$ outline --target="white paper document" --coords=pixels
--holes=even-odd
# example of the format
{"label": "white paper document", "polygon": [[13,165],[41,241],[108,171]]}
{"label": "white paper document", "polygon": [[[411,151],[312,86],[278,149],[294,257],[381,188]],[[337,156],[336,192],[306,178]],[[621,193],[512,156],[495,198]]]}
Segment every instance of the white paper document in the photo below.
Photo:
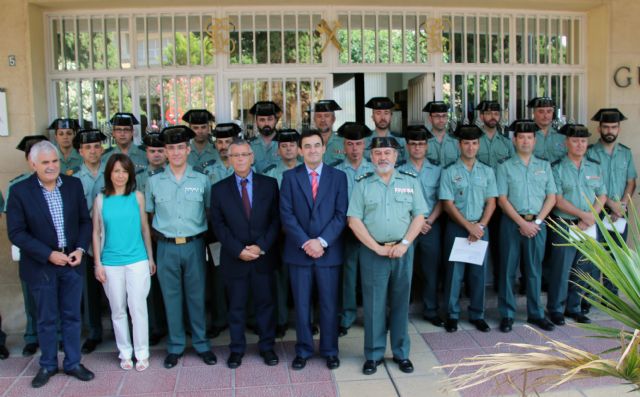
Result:
{"label": "white paper document", "polygon": [[[582,231],[588,236],[594,239],[598,238],[597,237],[597,225],[595,224]],[[572,226],[569,230],[570,237],[580,240],[582,239],[581,235],[579,235],[573,230]]]}
{"label": "white paper document", "polygon": [[623,233],[626,227],[627,223],[626,219],[624,218],[618,218],[615,222],[611,223],[610,223],[608,219],[604,219],[604,224],[607,230],[612,231],[616,230],[620,233]]}
{"label": "white paper document", "polygon": [[220,265],[220,258],[221,244],[220,242],[217,242],[209,244],[209,247],[215,267]]}
{"label": "white paper document", "polygon": [[466,238],[456,237],[450,254],[449,261],[456,262],[468,263],[482,266],[484,261],[488,245],[488,242],[483,240],[479,240],[475,242],[471,242]]}

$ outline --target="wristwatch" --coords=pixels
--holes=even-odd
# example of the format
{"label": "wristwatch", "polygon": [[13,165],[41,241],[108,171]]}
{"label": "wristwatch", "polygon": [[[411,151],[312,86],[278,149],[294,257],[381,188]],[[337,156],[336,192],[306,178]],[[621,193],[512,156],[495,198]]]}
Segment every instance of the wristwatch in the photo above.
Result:
{"label": "wristwatch", "polygon": [[402,245],[409,246],[410,244],[411,243],[407,240],[405,239],[402,239],[401,242]]}
{"label": "wristwatch", "polygon": [[539,226],[539,224],[540,226],[543,222],[544,221],[538,218],[534,221],[535,224]]}

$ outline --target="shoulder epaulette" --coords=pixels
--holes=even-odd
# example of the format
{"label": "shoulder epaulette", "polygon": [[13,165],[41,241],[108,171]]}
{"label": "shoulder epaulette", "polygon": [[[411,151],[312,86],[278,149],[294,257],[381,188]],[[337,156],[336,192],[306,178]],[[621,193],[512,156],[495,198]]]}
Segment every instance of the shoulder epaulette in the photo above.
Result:
{"label": "shoulder epaulette", "polygon": [[631,150],[629,147],[621,143],[619,143],[619,147],[620,146],[628,150]]}
{"label": "shoulder epaulette", "polygon": [[65,175],[71,176],[77,173],[80,169],[80,167],[72,167],[74,168],[70,168],[65,171]]}
{"label": "shoulder epaulette", "polygon": [[411,171],[405,170],[399,170],[397,171],[401,174],[407,175],[412,177],[417,178],[417,174]]}
{"label": "shoulder epaulette", "polygon": [[338,166],[341,162],[342,163],[343,160],[337,160],[328,165],[332,166],[330,167],[334,167]]}
{"label": "shoulder epaulette", "polygon": [[554,166],[558,164],[562,161],[562,157],[561,159],[559,159],[551,163],[551,166]]}
{"label": "shoulder epaulette", "polygon": [[509,157],[508,157],[498,160],[498,164],[501,164],[505,162],[511,158]]}
{"label": "shoulder epaulette", "polygon": [[164,171],[164,167],[162,167],[152,170],[148,170],[148,174],[149,176],[153,176],[162,173]]}
{"label": "shoulder epaulette", "polygon": [[273,163],[263,169],[263,170],[259,173],[264,174],[269,171],[276,168],[277,166],[277,164]]}
{"label": "shoulder epaulette", "polygon": [[375,173],[373,172],[368,172],[366,173],[365,173],[356,177],[355,180],[357,182],[359,182],[373,175]]}
{"label": "shoulder epaulette", "polygon": [[[202,163],[199,167],[203,170],[209,166],[214,165],[217,161],[216,159],[212,159]],[[196,168],[195,166],[194,169]]]}
{"label": "shoulder epaulette", "polygon": [[586,156],[586,158],[587,160],[599,165],[600,163],[600,161],[589,156]]}
{"label": "shoulder epaulette", "polygon": [[196,172],[200,173],[204,175],[208,175],[208,172],[205,172],[205,171],[194,167],[193,170]]}
{"label": "shoulder epaulette", "polygon": [[454,161],[444,166],[443,169],[446,169],[450,167],[456,163],[456,161]]}
{"label": "shoulder epaulette", "polygon": [[406,164],[407,163],[406,160],[401,160],[396,163],[395,168],[397,168]]}
{"label": "shoulder epaulette", "polygon": [[145,170],[145,168],[141,168],[137,170],[136,170],[135,174],[137,175],[143,173]]}
{"label": "shoulder epaulette", "polygon": [[588,149],[592,149],[594,146],[594,144],[589,144],[588,147]]}
{"label": "shoulder epaulette", "polygon": [[534,154],[533,157],[539,160],[546,161],[547,161],[547,160],[539,156]]}

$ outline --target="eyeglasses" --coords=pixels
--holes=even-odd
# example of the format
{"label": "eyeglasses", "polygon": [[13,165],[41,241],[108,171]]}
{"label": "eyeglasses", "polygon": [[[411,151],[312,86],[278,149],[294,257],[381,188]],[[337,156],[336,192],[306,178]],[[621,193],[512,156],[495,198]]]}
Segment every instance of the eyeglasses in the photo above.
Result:
{"label": "eyeglasses", "polygon": [[245,158],[252,156],[254,154],[251,152],[247,152],[243,153],[239,153],[229,154],[229,157],[236,158],[242,157]]}

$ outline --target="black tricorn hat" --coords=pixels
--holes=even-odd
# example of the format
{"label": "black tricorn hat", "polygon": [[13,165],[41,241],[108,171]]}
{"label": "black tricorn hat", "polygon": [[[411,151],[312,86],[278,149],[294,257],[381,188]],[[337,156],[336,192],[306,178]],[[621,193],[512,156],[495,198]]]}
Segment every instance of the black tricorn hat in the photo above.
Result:
{"label": "black tricorn hat", "polygon": [[365,105],[365,107],[375,110],[381,110],[388,109],[393,110],[395,106],[394,102],[387,97],[372,97]]}
{"label": "black tricorn hat", "polygon": [[176,126],[172,126],[164,128],[161,133],[164,145],[172,144],[176,144],[185,142],[189,142],[195,135],[192,129],[186,126],[180,125]]}
{"label": "black tricorn hat", "polygon": [[298,142],[300,138],[300,135],[296,129],[286,128],[278,130],[274,138],[275,141],[280,142]]}
{"label": "black tricorn hat", "polygon": [[372,135],[370,128],[363,123],[353,122],[346,122],[340,126],[337,131],[338,135],[342,137],[347,140],[360,140]]}
{"label": "black tricorn hat", "polygon": [[235,123],[231,122],[229,123],[221,123],[217,124],[213,131],[213,135],[217,138],[225,138],[236,137],[242,132],[242,128]]}
{"label": "black tricorn hat", "polygon": [[314,104],[314,112],[332,112],[342,110],[342,108],[333,100],[320,100]]}
{"label": "black tricorn hat", "polygon": [[23,137],[16,147],[19,150],[25,152],[26,155],[28,155],[31,147],[32,146],[37,143],[44,140],[48,141],[49,140],[46,136],[42,135],[29,135]]}
{"label": "black tricorn hat", "polygon": [[424,106],[422,110],[423,112],[434,113],[448,113],[449,111],[449,105],[442,101],[430,101]]}
{"label": "black tricorn hat", "polygon": [[101,142],[107,139],[106,135],[98,129],[85,129],[78,131],[76,135],[73,140],[73,145],[76,150],[80,148],[82,144]]}
{"label": "black tricorn hat", "polygon": [[215,118],[212,113],[205,109],[191,109],[182,116],[182,120],[190,124],[200,125],[204,124],[208,124],[210,122],[215,122]]}
{"label": "black tricorn hat", "polygon": [[609,123],[614,123],[626,120],[627,118],[616,108],[603,108],[598,110],[596,114],[590,120],[595,121]]}
{"label": "black tricorn hat", "polygon": [[555,107],[556,105],[554,100],[550,97],[535,97],[528,102],[527,107],[529,108],[550,107]]}
{"label": "black tricorn hat", "polygon": [[405,131],[404,136],[406,140],[425,141],[434,136],[432,134],[424,125],[421,124],[417,125],[408,125]]}
{"label": "black tricorn hat", "polygon": [[152,131],[154,132],[149,132],[144,135],[142,139],[145,149],[147,148],[145,147],[155,147],[157,148],[164,147],[164,142],[162,137],[162,133],[157,131]]}
{"label": "black tricorn hat", "polygon": [[488,111],[502,111],[501,104],[494,100],[483,100],[476,106],[475,110],[477,110],[481,112]]}
{"label": "black tricorn hat", "polygon": [[565,124],[558,132],[568,137],[590,137],[591,135],[587,127],[581,124]]}
{"label": "black tricorn hat", "polygon": [[529,119],[520,119],[515,121],[509,126],[509,130],[513,131],[515,135],[519,133],[535,133],[539,128],[533,120]]}
{"label": "black tricorn hat", "polygon": [[454,135],[457,139],[462,140],[472,140],[479,139],[483,135],[483,131],[475,124],[462,124],[457,127]]}
{"label": "black tricorn hat", "polygon": [[273,101],[258,101],[253,105],[249,111],[251,115],[258,116],[268,116],[272,115],[277,117],[280,112],[281,112],[281,108]]}
{"label": "black tricorn hat", "polygon": [[400,146],[397,140],[393,137],[373,137],[368,149],[387,148],[400,149]]}
{"label": "black tricorn hat", "polygon": [[140,124],[137,119],[132,113],[128,113],[118,112],[111,118],[110,123],[113,126],[132,126]]}
{"label": "black tricorn hat", "polygon": [[57,118],[52,122],[48,128],[49,130],[66,129],[72,129],[76,132],[80,127],[78,119],[66,118]]}

